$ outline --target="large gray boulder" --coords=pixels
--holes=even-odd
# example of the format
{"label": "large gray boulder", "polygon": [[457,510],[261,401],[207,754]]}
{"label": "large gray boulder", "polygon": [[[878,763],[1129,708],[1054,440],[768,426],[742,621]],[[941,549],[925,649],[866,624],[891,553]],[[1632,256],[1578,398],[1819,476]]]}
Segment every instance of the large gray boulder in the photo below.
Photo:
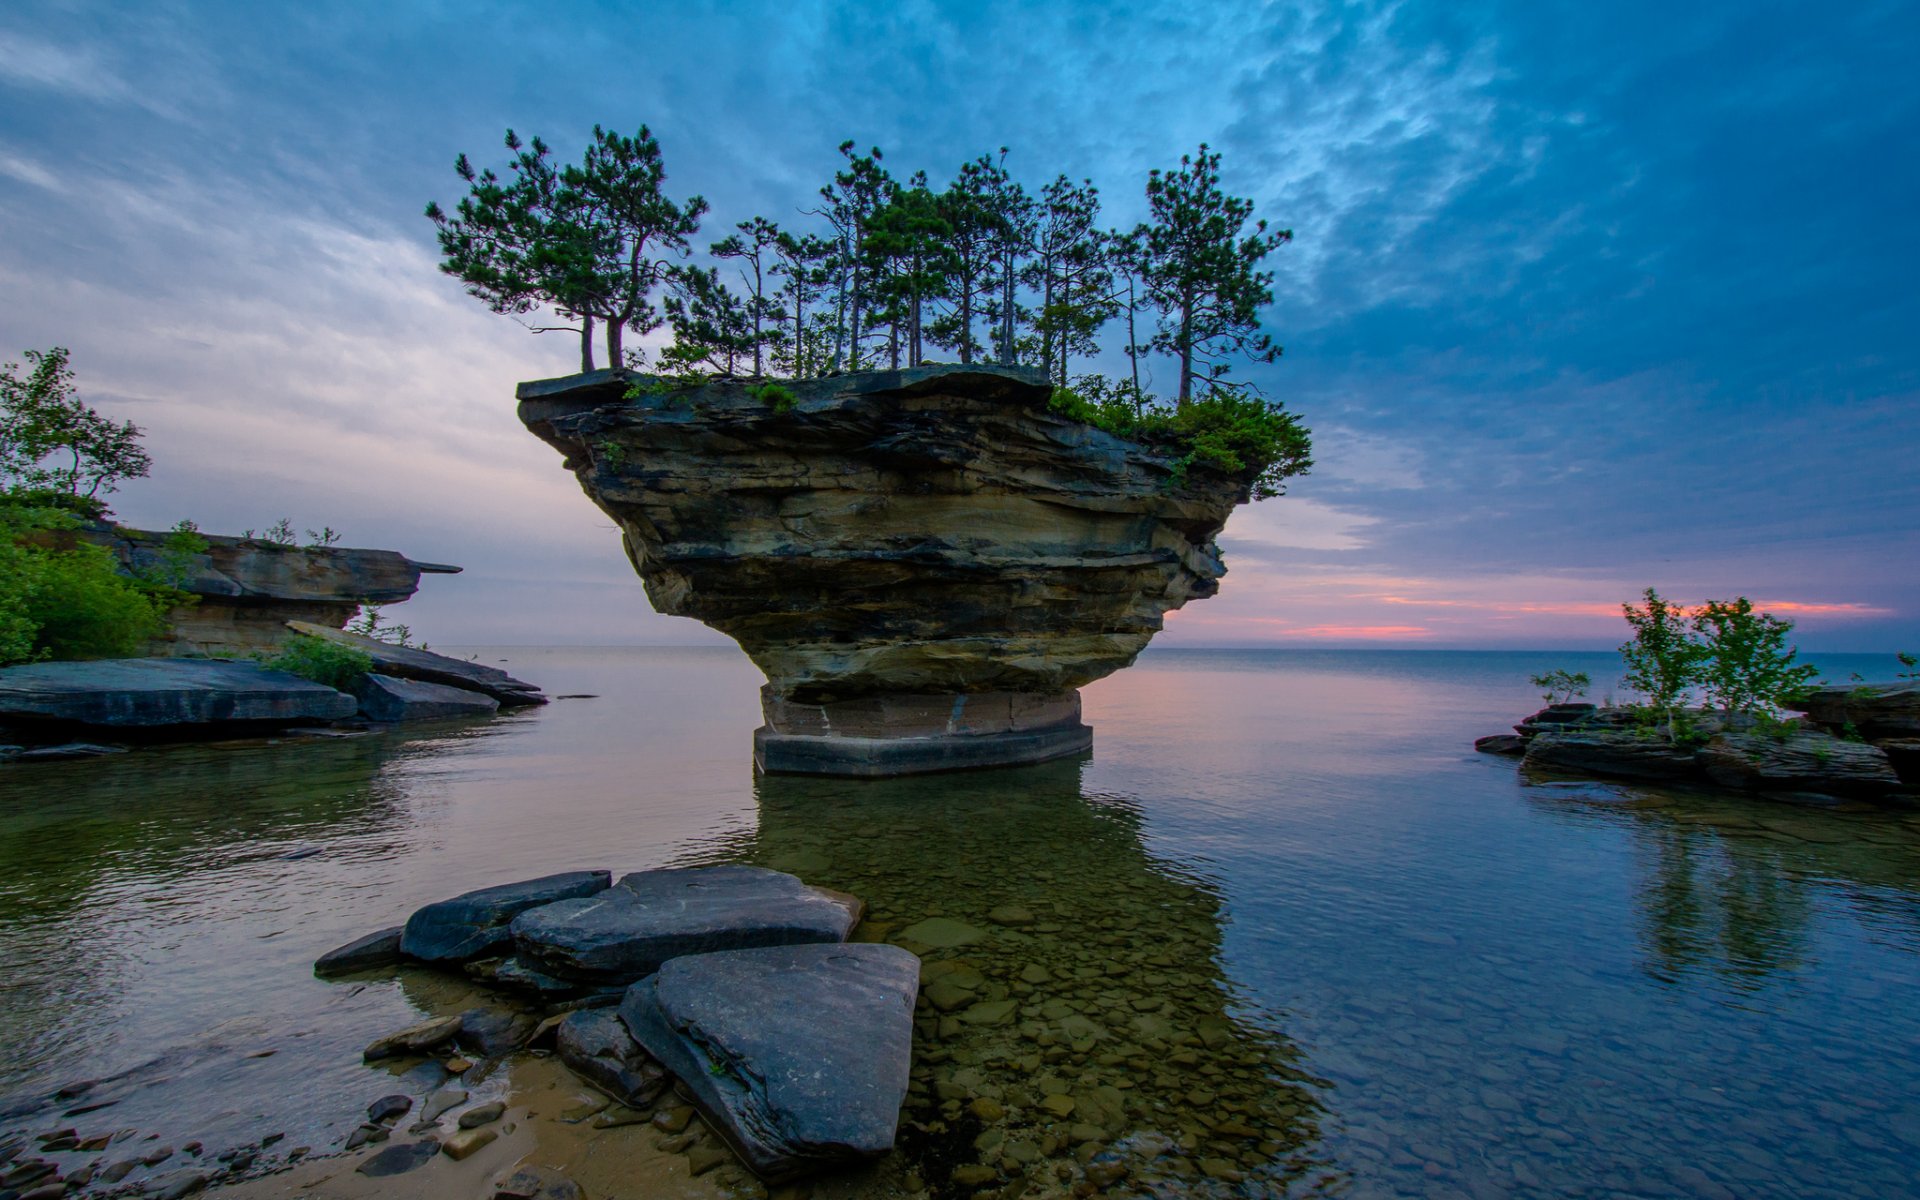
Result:
{"label": "large gray boulder", "polygon": [[628,990],[618,1013],[639,1043],[676,1074],[702,1110],[748,1166],[769,1183],[787,1180],[851,1160],[885,1154],[892,1146],[909,1079],[913,1008],[918,988],[919,959],[899,947],[881,944],[783,946],[695,955],[675,959]]}
{"label": "large gray boulder", "polygon": [[365,676],[354,688],[361,714],[373,721],[392,722],[486,716],[498,711],[501,702],[486,694],[440,684],[398,678],[372,673]]}
{"label": "large gray boulder", "polygon": [[1547,768],[1588,773],[1608,777],[1642,780],[1671,780],[1699,776],[1700,770],[1693,747],[1670,743],[1662,733],[1650,729],[1578,727],[1561,732],[1536,734],[1528,744],[1523,765],[1532,768]]}
{"label": "large gray boulder", "polygon": [[386,676],[440,684],[490,696],[506,707],[546,704],[547,700],[539,689],[496,668],[411,647],[405,647],[301,620],[288,620],[285,628],[362,651],[373,659],[375,672]]}
{"label": "large gray boulder", "polygon": [[118,727],[158,727],[240,721],[286,722],[327,721],[352,716],[357,706],[352,696],[288,673],[237,660],[140,658],[90,661],[37,663],[0,669],[0,719],[49,719]]}
{"label": "large gray boulder", "polygon": [[481,889],[423,907],[410,916],[402,931],[401,950],[408,957],[429,962],[461,962],[500,953],[512,946],[510,924],[519,914],[538,906],[587,897],[608,889],[611,881],[610,871],[575,871]]}
{"label": "large gray boulder", "polygon": [[1804,792],[1832,795],[1887,793],[1901,783],[1886,753],[1877,746],[1844,740],[1816,730],[1800,728],[1778,738],[1760,733],[1722,733],[1699,750],[1698,759],[1709,778],[1719,785],[1754,790]]}
{"label": "large gray boulder", "polygon": [[555,1030],[555,1052],[574,1072],[630,1107],[643,1109],[653,1104],[669,1084],[666,1071],[634,1038],[625,1024],[612,1008],[579,1009],[567,1015]]}
{"label": "large gray boulder", "polygon": [[1920,738],[1920,683],[1867,685],[1849,688],[1829,687],[1817,689],[1787,708],[1805,712],[1810,720],[1837,732],[1851,725],[1857,734],[1873,740]]}
{"label": "large gray boulder", "polygon": [[842,943],[857,923],[859,905],[849,897],[808,886],[793,875],[751,866],[730,866],[645,871],[627,875],[615,886],[588,899],[564,901],[530,909],[513,920],[512,933],[522,958],[557,976],[606,983],[629,983],[655,971],[670,959],[703,952],[808,943]]}

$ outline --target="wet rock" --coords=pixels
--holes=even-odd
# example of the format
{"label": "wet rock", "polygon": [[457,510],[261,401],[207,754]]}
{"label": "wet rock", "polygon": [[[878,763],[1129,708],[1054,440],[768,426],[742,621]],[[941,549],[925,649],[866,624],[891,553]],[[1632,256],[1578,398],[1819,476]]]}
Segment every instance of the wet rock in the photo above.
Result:
{"label": "wet rock", "polygon": [[1920,738],[1920,683],[1899,683],[1816,689],[1797,703],[1786,705],[1789,709],[1805,712],[1810,720],[1838,734],[1851,724],[1859,735],[1873,740]]}
{"label": "wet rock", "polygon": [[394,965],[401,960],[400,944],[402,929],[396,926],[371,933],[328,952],[315,961],[313,970],[317,976],[330,977]]}
{"label": "wet rock", "polygon": [[367,1111],[368,1120],[375,1123],[389,1123],[406,1114],[412,1108],[413,1102],[412,1097],[396,1094],[380,1098],[370,1105]]}
{"label": "wet rock", "polygon": [[361,650],[373,659],[375,671],[387,677],[443,685],[494,698],[502,708],[542,704],[548,702],[537,687],[516,679],[497,668],[348,633],[340,629],[295,620],[286,622],[287,629]]}
{"label": "wet rock", "polygon": [[751,866],[642,871],[622,878],[617,885],[589,898],[557,902],[527,911],[513,921],[513,937],[522,955],[556,976],[627,984],[655,971],[669,959],[706,952],[767,946],[843,941],[852,930],[856,916],[843,901],[788,874]]}
{"label": "wet rock", "polygon": [[354,686],[353,692],[358,700],[360,713],[369,720],[386,723],[485,716],[498,712],[500,701],[488,695],[443,684],[395,678],[377,673],[369,673]]}
{"label": "wet rock", "polygon": [[31,1187],[56,1174],[58,1168],[53,1164],[45,1161],[33,1160],[15,1166],[0,1176],[0,1187],[11,1189],[23,1189]]}
{"label": "wet rock", "polygon": [[76,1189],[85,1186],[85,1180],[79,1182],[65,1181],[39,1185],[23,1193],[16,1193],[18,1200],[62,1200],[71,1188]]}
{"label": "wet rock", "polygon": [[464,1129],[450,1137],[441,1147],[442,1152],[456,1161],[462,1160],[495,1141],[499,1136],[497,1130],[485,1127]]}
{"label": "wet rock", "polygon": [[578,995],[583,988],[579,981],[561,979],[541,971],[515,953],[504,957],[475,960],[464,964],[463,970],[471,977],[501,989],[529,992],[549,997]]}
{"label": "wet rock", "polygon": [[619,1014],[643,1046],[673,1071],[751,1169],[771,1182],[794,1178],[846,1160],[883,1154],[891,1148],[909,1081],[913,1011],[920,965],[911,953],[883,944],[783,946],[678,957],[629,990]]}
{"label": "wet rock", "polygon": [[328,721],[352,715],[356,703],[340,691],[250,662],[232,660],[136,658],[74,662],[42,662],[0,669],[0,718],[53,719],[98,726],[155,727],[237,721]]}
{"label": "wet rock", "polygon": [[987,915],[989,921],[1002,926],[1017,928],[1034,924],[1036,919],[1033,913],[1025,907],[1016,905],[1003,905],[993,908]]}
{"label": "wet rock", "polygon": [[437,1121],[441,1115],[467,1101],[469,1095],[464,1089],[448,1088],[436,1092],[427,1098],[422,1106],[420,1118],[421,1122],[428,1124]]}
{"label": "wet rock", "polygon": [[108,1183],[118,1183],[140,1165],[137,1160],[127,1159],[110,1164],[101,1170],[98,1177],[101,1181]]}
{"label": "wet rock", "polygon": [[201,1170],[183,1169],[157,1178],[147,1183],[142,1195],[154,1200],[176,1200],[204,1189],[210,1181],[209,1175]]}
{"label": "wet rock", "polygon": [[525,1014],[478,1007],[463,1011],[461,1028],[455,1039],[458,1044],[486,1057],[498,1057],[512,1052],[524,1045],[538,1024],[536,1019]]}
{"label": "wet rock", "polygon": [[1476,751],[1493,754],[1517,756],[1525,753],[1528,739],[1518,734],[1496,734],[1475,739],[1474,746]]}
{"label": "wet rock", "polygon": [[540,906],[592,896],[609,888],[612,873],[605,871],[574,871],[481,889],[423,907],[410,917],[403,928],[402,950],[407,956],[429,962],[461,962],[494,954],[511,947],[513,938],[508,926],[518,915]]}
{"label": "wet rock", "polygon": [[430,1138],[414,1142],[389,1145],[371,1156],[356,1168],[357,1173],[376,1178],[388,1177],[412,1171],[429,1161],[439,1152],[440,1144]]}
{"label": "wet rock", "polygon": [[1846,741],[1820,731],[1802,728],[1793,730],[1784,739],[1756,733],[1722,733],[1698,751],[1698,759],[1709,778],[1719,785],[1754,790],[1786,790],[1838,795],[1883,793],[1899,786],[1899,780],[1884,751],[1873,745]]}
{"label": "wet rock", "polygon": [[1523,764],[1528,767],[1578,771],[1596,775],[1632,779],[1682,779],[1700,774],[1693,748],[1673,744],[1656,731],[1619,728],[1594,728],[1552,733],[1534,737],[1529,744]]}
{"label": "wet rock", "polygon": [[369,1045],[363,1053],[363,1060],[370,1062],[401,1055],[422,1053],[453,1039],[461,1028],[462,1017],[455,1015],[425,1021],[379,1039]]}
{"label": "wet rock", "polygon": [[579,1186],[561,1172],[550,1168],[535,1166],[523,1166],[518,1168],[506,1179],[497,1184],[492,1194],[493,1200],[583,1200],[583,1194]]}
{"label": "wet rock", "polygon": [[349,1135],[344,1146],[345,1151],[352,1151],[369,1144],[375,1144],[386,1141],[390,1136],[390,1131],[382,1125],[374,1124],[362,1124]]}
{"label": "wet rock", "polygon": [[506,1104],[501,1101],[492,1101],[472,1108],[461,1114],[456,1122],[460,1129],[473,1129],[497,1121],[506,1112]]}
{"label": "wet rock", "polygon": [[422,1094],[428,1094],[444,1085],[450,1076],[444,1065],[437,1061],[430,1060],[417,1064],[396,1076],[397,1082],[412,1088]]}
{"label": "wet rock", "polygon": [[570,1014],[558,1025],[555,1035],[555,1050],[563,1062],[579,1075],[632,1107],[643,1108],[654,1102],[667,1085],[666,1071],[639,1045],[617,1013],[609,1009],[583,1009]]}
{"label": "wet rock", "polygon": [[686,1152],[690,1175],[700,1176],[726,1163],[731,1156],[726,1149],[713,1143],[705,1142],[690,1147]]}

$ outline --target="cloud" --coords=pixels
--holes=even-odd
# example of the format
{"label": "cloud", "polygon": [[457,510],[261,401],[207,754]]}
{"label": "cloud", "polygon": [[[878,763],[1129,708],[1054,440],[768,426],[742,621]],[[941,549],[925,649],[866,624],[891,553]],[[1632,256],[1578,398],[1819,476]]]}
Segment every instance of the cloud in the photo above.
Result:
{"label": "cloud", "polygon": [[15,31],[0,29],[0,83],[19,88],[38,89],[91,101],[125,100],[132,92],[125,81],[106,63],[95,48],[56,44]]}

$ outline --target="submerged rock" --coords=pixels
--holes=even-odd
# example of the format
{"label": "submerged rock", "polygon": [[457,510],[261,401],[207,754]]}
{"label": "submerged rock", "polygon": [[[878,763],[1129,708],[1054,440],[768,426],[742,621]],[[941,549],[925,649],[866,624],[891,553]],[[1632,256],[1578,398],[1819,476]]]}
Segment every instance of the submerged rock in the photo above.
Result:
{"label": "submerged rock", "polygon": [[235,721],[289,722],[334,720],[352,715],[357,703],[345,693],[248,661],[181,659],[114,659],[82,662],[43,662],[0,669],[0,718],[60,720],[98,726],[147,728]]}
{"label": "submerged rock", "polygon": [[414,1142],[388,1145],[357,1166],[357,1173],[371,1177],[387,1177],[412,1171],[430,1161],[440,1150],[439,1142],[429,1139]]}
{"label": "submerged rock", "polygon": [[481,889],[420,908],[408,919],[403,930],[401,948],[407,956],[424,961],[456,963],[496,954],[511,947],[513,938],[508,926],[521,912],[554,902],[591,896],[610,887],[610,871],[575,871]]}
{"label": "submerged rock", "polygon": [[535,1018],[526,1014],[476,1007],[461,1013],[462,1024],[456,1039],[458,1044],[482,1056],[497,1057],[513,1052],[526,1043],[539,1023]]}
{"label": "submerged rock", "polygon": [[386,676],[443,685],[490,696],[506,707],[546,704],[546,698],[536,686],[523,682],[496,668],[412,647],[406,647],[324,626],[298,620],[285,622],[288,629],[360,650],[373,658],[375,672]]}
{"label": "submerged rock", "polygon": [[1898,788],[1900,781],[1883,750],[1868,744],[1845,741],[1819,731],[1799,728],[1782,738],[1753,733],[1719,735],[1698,751],[1698,760],[1708,777],[1717,784],[1751,790],[1796,791],[1830,794],[1879,793]]}
{"label": "submerged rock", "polygon": [[891,1149],[909,1081],[913,1007],[918,988],[919,961],[904,949],[882,944],[784,946],[694,955],[675,959],[629,990],[619,1014],[640,1043],[674,1072],[747,1165],[769,1182],[790,1179],[850,1160],[881,1155]]}
{"label": "submerged rock", "polygon": [[361,714],[375,722],[401,722],[491,715],[499,710],[500,702],[489,695],[441,684],[395,678],[370,672],[354,688]]}
{"label": "submerged rock", "polygon": [[1475,739],[1474,748],[1479,752],[1503,755],[1521,755],[1525,753],[1529,741],[1526,737],[1516,734],[1496,734]]}
{"label": "submerged rock", "polygon": [[562,1173],[550,1168],[527,1165],[518,1168],[506,1179],[497,1184],[492,1194],[493,1200],[582,1200],[582,1192],[578,1185]]}
{"label": "submerged rock", "polygon": [[656,970],[671,958],[710,951],[803,943],[842,942],[858,920],[857,901],[807,885],[794,876],[758,867],[732,865],[704,868],[644,871],[625,876],[613,887],[585,899],[563,901],[529,909],[513,920],[512,933],[521,955],[551,974],[584,980],[629,983]]}
{"label": "submerged rock", "polygon": [[381,1038],[368,1046],[363,1055],[364,1060],[370,1062],[385,1058],[425,1052],[453,1039],[460,1031],[462,1018],[456,1015],[425,1021]]}

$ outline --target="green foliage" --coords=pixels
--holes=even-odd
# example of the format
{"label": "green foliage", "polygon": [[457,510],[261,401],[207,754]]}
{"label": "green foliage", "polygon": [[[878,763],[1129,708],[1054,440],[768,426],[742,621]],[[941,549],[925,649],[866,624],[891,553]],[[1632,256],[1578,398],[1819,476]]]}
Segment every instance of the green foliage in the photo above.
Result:
{"label": "green foliage", "polygon": [[269,547],[290,548],[297,546],[298,538],[289,518],[283,517],[262,531],[257,532],[251,528],[244,530],[242,536],[244,540]]}
{"label": "green foliage", "polygon": [[59,510],[0,506],[0,665],[45,659],[66,660],[133,656],[143,652],[146,642],[163,630],[162,612],[171,605],[166,592],[149,588],[119,572],[119,560],[104,547],[72,537],[75,518]]}
{"label": "green foliage", "polygon": [[324,549],[337,543],[340,539],[341,535],[329,526],[323,526],[321,530],[317,531],[310,529],[306,531],[307,538],[306,549]]}
{"label": "green foliage", "polygon": [[1623,603],[1623,615],[1633,629],[1633,639],[1619,648],[1627,669],[1621,683],[1644,696],[1648,709],[1666,719],[1670,737],[1673,733],[1673,713],[1683,705],[1701,680],[1704,650],[1686,621],[1683,608],[1667,603],[1652,587],[1645,590],[1643,608]]}
{"label": "green foliage", "polygon": [[1570,702],[1576,697],[1586,695],[1592,681],[1587,672],[1568,672],[1562,668],[1529,677],[1529,683],[1542,690],[1542,701],[1550,705]]}
{"label": "green foliage", "polygon": [[1693,628],[1703,641],[1704,666],[1701,681],[1710,703],[1730,714],[1771,716],[1782,704],[1800,697],[1820,674],[1816,666],[1795,662],[1797,651],[1785,642],[1794,625],[1791,621],[1756,612],[1746,596],[1727,602],[1708,600],[1693,617]]}
{"label": "green foliage", "polygon": [[616,472],[624,468],[629,458],[628,452],[624,444],[608,439],[602,439],[596,446],[596,456],[599,462]]}
{"label": "green foliage", "polygon": [[754,388],[752,394],[756,400],[767,405],[774,414],[783,416],[792,412],[797,402],[797,396],[791,389],[783,385],[769,382]]}
{"label": "green foliage", "polygon": [[92,501],[97,510],[84,515],[99,516],[106,510],[98,497],[116,490],[120,481],[147,476],[152,460],[138,442],[143,432],[131,422],[114,422],[77,398],[68,350],[56,346],[45,352],[25,351],[29,369],[22,375],[20,364],[8,362],[0,370],[0,486],[10,490],[49,492],[78,501]]}
{"label": "green foliage", "polygon": [[350,690],[373,669],[374,661],[365,651],[324,638],[308,635],[295,635],[276,655],[256,655],[263,665],[342,691]]}
{"label": "green foliage", "polygon": [[206,553],[211,545],[191,520],[183,519],[175,525],[162,542],[158,553],[139,575],[140,579],[154,589],[178,594],[180,603],[192,602],[195,598],[180,590],[198,571],[198,557]]}
{"label": "green foliage", "polygon": [[1897,652],[1895,658],[1906,669],[1895,674],[1895,678],[1913,681],[1920,681],[1920,657],[1904,652]]}
{"label": "green foliage", "polygon": [[1845,722],[1839,735],[1841,740],[1854,743],[1865,743],[1866,739],[1855,723],[1849,720]]}
{"label": "green foliage", "polygon": [[[382,607],[367,605],[361,608],[355,619],[345,627],[347,632],[401,647],[413,647],[411,627],[402,623],[387,623],[382,620]],[[423,644],[417,648],[425,650],[427,645]]]}
{"label": "green foliage", "polygon": [[1139,392],[1128,382],[1112,383],[1100,376],[1080,376],[1072,389],[1056,387],[1049,402],[1053,411],[1123,437],[1173,449],[1179,454],[1176,480],[1181,481],[1190,467],[1198,465],[1247,482],[1255,499],[1282,495],[1286,479],[1308,472],[1312,464],[1310,434],[1281,404],[1255,395],[1219,389],[1176,409]]}

